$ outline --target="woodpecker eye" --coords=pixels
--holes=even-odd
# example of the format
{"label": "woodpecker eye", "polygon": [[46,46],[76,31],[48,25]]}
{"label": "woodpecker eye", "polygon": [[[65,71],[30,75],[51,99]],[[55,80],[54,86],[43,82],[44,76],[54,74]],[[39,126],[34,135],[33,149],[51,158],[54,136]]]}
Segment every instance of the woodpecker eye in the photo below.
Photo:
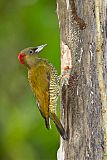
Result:
{"label": "woodpecker eye", "polygon": [[29,53],[32,54],[33,54],[33,50],[30,50]]}

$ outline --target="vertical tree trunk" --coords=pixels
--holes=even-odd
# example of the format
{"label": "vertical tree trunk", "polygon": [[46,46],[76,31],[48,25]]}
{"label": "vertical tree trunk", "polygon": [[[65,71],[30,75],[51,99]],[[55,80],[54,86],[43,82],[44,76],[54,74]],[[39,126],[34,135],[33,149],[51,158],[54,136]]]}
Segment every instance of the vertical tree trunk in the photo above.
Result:
{"label": "vertical tree trunk", "polygon": [[61,119],[67,132],[68,136],[68,141],[61,140],[60,147],[57,154],[58,160],[104,160],[104,149],[107,153],[106,137],[107,129],[106,121],[107,123],[107,97],[106,93],[107,85],[103,82],[107,82],[107,78],[106,63],[103,65],[106,60],[104,59],[105,55],[106,36],[105,31],[105,10],[106,3],[105,0],[57,0],[57,11],[59,23],[60,31],[61,57],[61,72],[64,73],[64,79],[68,80],[68,85],[65,85],[65,80],[62,86],[61,101]]}

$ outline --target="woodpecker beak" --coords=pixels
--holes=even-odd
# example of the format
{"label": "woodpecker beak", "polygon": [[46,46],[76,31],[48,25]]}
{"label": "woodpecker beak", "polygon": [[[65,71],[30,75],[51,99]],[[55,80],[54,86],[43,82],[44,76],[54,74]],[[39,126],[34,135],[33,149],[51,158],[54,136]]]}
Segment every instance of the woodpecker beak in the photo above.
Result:
{"label": "woodpecker beak", "polygon": [[39,53],[47,44],[43,44],[45,45],[37,46],[35,49],[35,53]]}
{"label": "woodpecker beak", "polygon": [[25,64],[24,60],[25,54],[21,53],[19,53],[18,56],[18,58],[21,64]]}

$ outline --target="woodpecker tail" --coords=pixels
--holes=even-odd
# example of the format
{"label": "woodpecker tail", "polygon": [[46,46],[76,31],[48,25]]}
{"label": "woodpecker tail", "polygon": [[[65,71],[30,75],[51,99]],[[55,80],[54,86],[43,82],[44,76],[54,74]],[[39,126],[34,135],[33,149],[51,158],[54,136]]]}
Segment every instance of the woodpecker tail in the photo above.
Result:
{"label": "woodpecker tail", "polygon": [[51,119],[55,124],[58,131],[63,139],[66,140],[68,139],[67,135],[60,121],[55,114],[56,113],[50,113],[50,117]]}
{"label": "woodpecker tail", "polygon": [[45,124],[47,129],[51,128],[50,127],[49,122],[49,118],[45,118]]}

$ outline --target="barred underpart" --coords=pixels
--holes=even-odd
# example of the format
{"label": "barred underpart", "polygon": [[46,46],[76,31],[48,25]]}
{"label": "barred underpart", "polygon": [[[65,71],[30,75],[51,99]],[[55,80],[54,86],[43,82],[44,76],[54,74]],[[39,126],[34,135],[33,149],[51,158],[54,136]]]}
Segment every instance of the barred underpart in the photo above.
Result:
{"label": "barred underpart", "polygon": [[59,93],[59,86],[60,88],[59,83],[59,77],[58,77],[56,69],[50,64],[52,69],[51,71],[50,80],[49,92],[50,98],[49,109],[51,113],[56,113],[57,101]]}

